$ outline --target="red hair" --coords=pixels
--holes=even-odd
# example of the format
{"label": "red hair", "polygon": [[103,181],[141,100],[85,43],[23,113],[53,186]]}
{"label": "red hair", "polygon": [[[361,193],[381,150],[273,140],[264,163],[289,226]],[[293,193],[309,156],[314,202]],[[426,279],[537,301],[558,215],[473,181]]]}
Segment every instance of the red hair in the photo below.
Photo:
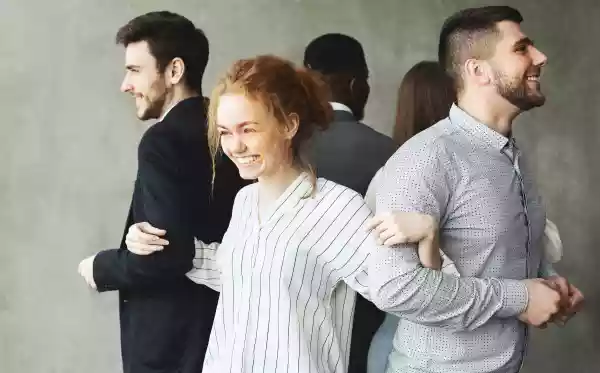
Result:
{"label": "red hair", "polygon": [[324,130],[332,120],[333,112],[329,102],[329,92],[324,82],[317,73],[303,68],[297,68],[290,61],[271,55],[262,55],[254,58],[237,60],[219,81],[212,93],[210,102],[208,118],[208,136],[213,165],[220,147],[220,137],[217,129],[216,114],[221,96],[227,93],[240,92],[261,104],[272,114],[281,125],[287,124],[289,116],[293,114],[297,115],[299,119],[299,124],[297,132],[292,140],[292,153],[294,161],[314,177],[314,172],[304,152],[304,146],[317,129]]}

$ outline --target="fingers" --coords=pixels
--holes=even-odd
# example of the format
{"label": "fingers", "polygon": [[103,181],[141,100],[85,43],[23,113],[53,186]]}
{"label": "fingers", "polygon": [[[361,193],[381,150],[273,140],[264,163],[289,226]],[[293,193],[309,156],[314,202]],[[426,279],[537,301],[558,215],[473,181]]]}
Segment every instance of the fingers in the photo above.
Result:
{"label": "fingers", "polygon": [[86,269],[86,258],[79,263],[78,268],[78,273],[84,280],[89,287],[95,290],[97,289],[97,287],[93,278],[93,271],[90,271],[90,274]]}
{"label": "fingers", "polygon": [[126,239],[125,241],[128,251],[138,255],[149,255],[155,252],[163,250],[165,246],[151,244],[147,244],[141,243],[137,241]]}
{"label": "fingers", "polygon": [[553,321],[555,324],[561,327],[565,326],[569,319],[569,317],[570,316],[561,314],[556,316]]}
{"label": "fingers", "polygon": [[573,314],[580,311],[583,306],[584,302],[584,297],[582,293],[579,289],[574,286],[570,285],[569,290],[569,314]]}
{"label": "fingers", "polygon": [[97,287],[93,279],[89,278],[86,277],[85,279],[89,287],[93,289],[93,290],[97,290]]}
{"label": "fingers", "polygon": [[135,231],[131,232],[126,236],[131,236],[130,240],[131,239],[141,243],[156,245],[168,245],[168,241],[155,235],[146,233],[140,230]]}
{"label": "fingers", "polygon": [[152,235],[159,236],[163,236],[166,234],[166,230],[157,228],[153,226],[150,223],[146,222],[141,222],[143,223],[136,224],[141,231]]}
{"label": "fingers", "polygon": [[374,230],[374,234],[377,239],[377,244],[385,246],[391,246],[404,243],[407,243],[407,238],[403,232],[397,231],[393,225],[388,222],[383,222],[377,226]]}
{"label": "fingers", "polygon": [[382,245],[390,247],[396,245],[403,244],[407,243],[407,238],[400,232],[397,233],[392,235],[388,238],[384,240],[383,241]]}
{"label": "fingers", "polygon": [[388,213],[379,214],[368,220],[365,226],[367,230],[371,230],[378,240],[379,245],[390,246],[412,242],[418,242],[428,237],[431,229],[434,225],[430,216],[417,213],[397,213],[396,214]]}
{"label": "fingers", "polygon": [[[166,233],[163,229],[160,235],[149,232],[155,232],[156,228],[153,227],[147,223],[138,223],[140,224],[135,224],[130,227],[126,236],[126,239],[132,242],[137,242],[142,244],[157,245],[168,245],[169,243],[167,240],[160,237]],[[149,226],[144,226],[147,224]],[[147,229],[150,227],[152,229]]]}
{"label": "fingers", "polygon": [[377,215],[367,220],[367,221],[365,225],[365,230],[368,231],[372,230],[379,226],[385,219],[381,215]]}
{"label": "fingers", "polygon": [[383,242],[392,237],[396,234],[392,229],[387,228],[383,228],[383,230],[377,234],[379,242],[380,240],[383,244]]}
{"label": "fingers", "polygon": [[567,280],[563,277],[558,276],[554,276],[546,279],[546,284],[556,291],[560,294],[560,305],[561,309],[568,309],[569,307],[570,296],[569,294],[571,286]]}
{"label": "fingers", "polygon": [[[566,293],[568,294],[566,303],[563,307],[560,313],[555,317],[555,323],[560,326],[564,326],[576,313],[580,311],[583,306],[584,299],[583,295],[579,289],[574,286],[570,284],[565,280],[564,283],[566,283],[568,288]],[[559,287],[558,280],[556,286]]]}
{"label": "fingers", "polygon": [[556,284],[557,288],[562,297],[568,298],[569,292],[569,284],[565,278],[561,277],[554,279],[554,283]]}
{"label": "fingers", "polygon": [[166,233],[166,231],[156,228],[146,222],[131,225],[126,236],[125,243],[129,251],[138,255],[149,255],[155,252],[163,250],[165,245],[169,245],[168,241],[159,237]]}
{"label": "fingers", "polygon": [[[390,227],[388,222],[384,220],[380,221],[378,221],[377,225],[372,225],[371,231],[375,236],[378,240],[378,242],[382,240],[382,235],[389,234],[393,234],[393,230]],[[383,233],[386,232],[388,233]]]}

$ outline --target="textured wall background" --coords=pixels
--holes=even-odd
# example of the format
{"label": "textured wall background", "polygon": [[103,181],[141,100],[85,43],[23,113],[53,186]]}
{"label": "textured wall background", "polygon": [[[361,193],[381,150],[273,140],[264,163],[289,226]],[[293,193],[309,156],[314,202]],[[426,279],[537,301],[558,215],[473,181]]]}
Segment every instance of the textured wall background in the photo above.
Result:
{"label": "textured wall background", "polygon": [[[366,122],[384,133],[391,133],[396,88],[405,71],[418,60],[435,57],[438,31],[444,18],[459,8],[491,2],[463,1],[261,0],[154,1],[148,0],[59,1],[1,0],[0,5],[0,99],[1,114],[0,157],[0,236],[4,244],[0,254],[0,373],[23,373],[118,372],[120,367],[116,294],[97,295],[87,289],[75,270],[79,261],[90,253],[118,244],[127,209],[135,168],[136,144],[145,127],[134,119],[133,100],[117,92],[123,73],[123,52],[112,42],[117,28],[135,16],[148,11],[166,9],[182,13],[205,30],[211,42],[212,53],[205,86],[208,93],[217,75],[234,59],[262,53],[275,53],[300,61],[305,44],[319,34],[335,31],[353,35],[364,44],[372,74],[372,94],[367,110]],[[560,226],[567,256],[557,268],[581,287],[588,298],[587,309],[563,329],[536,330],[524,372],[597,372],[600,362],[595,345],[600,341],[599,280],[600,257],[595,246],[599,241],[600,201],[595,195],[600,182],[599,151],[600,79],[597,68],[600,3],[594,0],[505,2],[519,7],[525,17],[524,29],[550,58],[541,83],[549,99],[544,107],[519,118],[516,134],[533,163],[551,218]]]}

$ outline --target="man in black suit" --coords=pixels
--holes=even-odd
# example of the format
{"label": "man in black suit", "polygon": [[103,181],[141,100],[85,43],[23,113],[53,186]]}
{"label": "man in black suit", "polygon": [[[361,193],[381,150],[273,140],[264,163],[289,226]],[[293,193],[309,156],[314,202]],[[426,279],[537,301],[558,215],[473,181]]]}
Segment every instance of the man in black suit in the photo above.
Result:
{"label": "man in black suit", "polygon": [[153,12],[134,18],[117,32],[117,42],[125,47],[126,73],[121,89],[135,98],[138,118],[142,120],[159,119],[144,134],[138,147],[138,171],[126,227],[138,222],[148,222],[165,230],[162,243],[170,248],[151,256],[138,256],[127,251],[123,237],[120,248],[102,251],[80,262],[79,271],[89,285],[100,292],[118,290],[120,297],[121,344],[124,373],[197,373],[201,371],[219,294],[204,286],[193,283],[185,275],[192,267],[195,250],[195,238],[208,242],[220,241],[228,225],[235,195],[242,185],[235,166],[225,158],[217,166],[214,194],[211,185],[213,173],[206,135],[206,102],[202,95],[202,80],[209,56],[208,42],[203,32],[182,16],[168,12]]}
{"label": "man in black suit", "polygon": [[[334,120],[327,130],[316,134],[312,140],[311,158],[318,176],[331,180],[354,190],[364,196],[373,177],[395,151],[397,147],[393,140],[362,123],[365,107],[370,91],[368,80],[369,73],[364,52],[360,43],[352,37],[341,34],[325,34],[313,40],[305,49],[304,64],[307,68],[320,72],[324,77],[330,89],[332,100],[331,104],[334,110]],[[358,294],[355,311],[348,373],[365,373],[368,351],[373,336],[383,320],[384,314]]]}

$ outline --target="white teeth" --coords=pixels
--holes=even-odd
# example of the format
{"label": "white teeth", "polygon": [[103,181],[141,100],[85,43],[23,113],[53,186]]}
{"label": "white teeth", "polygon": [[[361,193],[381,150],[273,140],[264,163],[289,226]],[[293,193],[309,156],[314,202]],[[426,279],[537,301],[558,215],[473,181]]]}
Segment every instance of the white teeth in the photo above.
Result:
{"label": "white teeth", "polygon": [[237,160],[240,164],[244,164],[245,165],[250,164],[257,161],[259,158],[259,156],[249,156],[245,157],[238,157]]}
{"label": "white teeth", "polygon": [[531,76],[527,77],[527,80],[535,81],[539,81],[539,76]]}

